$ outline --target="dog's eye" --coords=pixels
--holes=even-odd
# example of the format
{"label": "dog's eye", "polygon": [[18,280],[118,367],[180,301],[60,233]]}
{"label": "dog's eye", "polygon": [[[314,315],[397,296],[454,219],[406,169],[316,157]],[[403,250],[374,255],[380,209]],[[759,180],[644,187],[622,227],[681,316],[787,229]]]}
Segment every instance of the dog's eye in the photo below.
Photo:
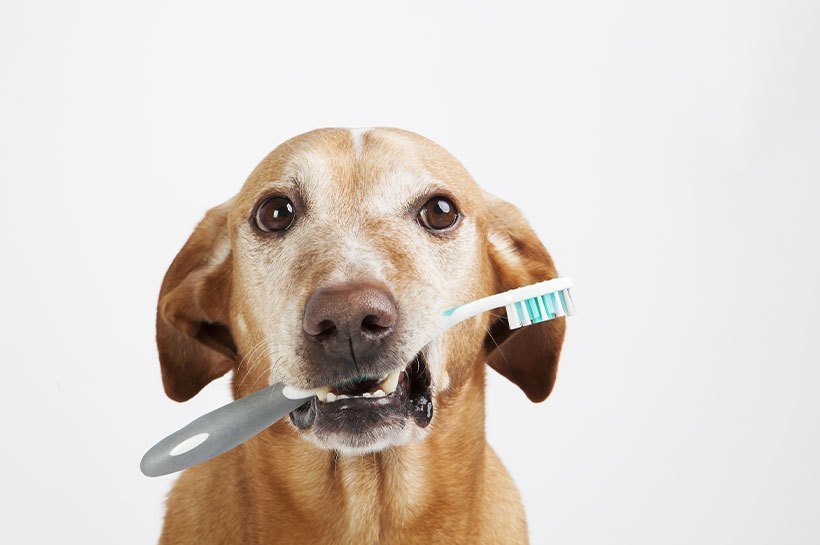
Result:
{"label": "dog's eye", "polygon": [[257,226],[263,231],[268,232],[287,230],[293,223],[295,219],[295,213],[292,201],[286,197],[278,196],[265,200],[257,209],[255,216]]}
{"label": "dog's eye", "polygon": [[419,213],[419,220],[427,229],[438,231],[447,229],[451,227],[455,224],[459,217],[458,212],[454,204],[447,197],[437,196],[427,201],[421,209]]}

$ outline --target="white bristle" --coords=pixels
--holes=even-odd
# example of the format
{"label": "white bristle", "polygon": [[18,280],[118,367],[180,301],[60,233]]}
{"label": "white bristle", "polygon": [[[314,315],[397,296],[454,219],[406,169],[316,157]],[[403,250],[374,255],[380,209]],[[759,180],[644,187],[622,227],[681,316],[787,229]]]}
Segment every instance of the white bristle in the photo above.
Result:
{"label": "white bristle", "polygon": [[525,326],[531,325],[532,321],[525,303],[523,301],[518,303],[521,304],[523,310],[523,314],[522,325]]}
{"label": "white bristle", "polygon": [[557,317],[565,316],[564,308],[561,302],[560,295],[556,292],[550,295],[553,295],[552,300],[555,306],[555,313]]}
{"label": "white bristle", "polygon": [[505,306],[509,325],[510,329],[516,329],[522,326],[522,324],[518,317],[518,314],[514,304],[509,304]]}
{"label": "white bristle", "polygon": [[550,315],[547,311],[546,306],[543,301],[543,297],[537,297],[536,299],[538,307],[542,317],[542,321],[545,321],[550,319]]}
{"label": "white bristle", "polygon": [[576,314],[574,302],[572,298],[571,289],[567,288],[569,289],[564,290],[565,298],[567,305],[568,315],[572,316]]}

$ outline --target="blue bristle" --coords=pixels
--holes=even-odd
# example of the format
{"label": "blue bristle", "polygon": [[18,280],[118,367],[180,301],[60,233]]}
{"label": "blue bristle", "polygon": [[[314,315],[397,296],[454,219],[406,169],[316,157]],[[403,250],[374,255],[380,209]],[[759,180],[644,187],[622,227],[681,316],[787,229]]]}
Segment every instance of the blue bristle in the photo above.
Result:
{"label": "blue bristle", "polygon": [[537,323],[543,321],[543,318],[540,313],[538,307],[537,303],[535,299],[527,299],[526,302],[530,317],[533,323]]}
{"label": "blue bristle", "polygon": [[550,318],[553,318],[555,315],[555,306],[551,298],[552,294],[547,294],[543,296],[544,302],[548,312]]}

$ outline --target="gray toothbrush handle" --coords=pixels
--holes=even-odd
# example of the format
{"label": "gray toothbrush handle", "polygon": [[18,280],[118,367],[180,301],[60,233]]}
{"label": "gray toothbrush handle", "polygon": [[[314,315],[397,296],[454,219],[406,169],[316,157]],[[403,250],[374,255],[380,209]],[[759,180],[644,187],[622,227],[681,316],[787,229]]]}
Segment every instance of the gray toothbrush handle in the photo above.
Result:
{"label": "gray toothbrush handle", "polygon": [[198,418],[180,430],[170,435],[148,450],[141,460],[140,469],[145,476],[153,477],[170,474],[193,466],[210,459],[229,450],[254,436],[287,414],[305,403],[307,399],[289,399],[282,394],[283,384],[279,383],[223,406]]}

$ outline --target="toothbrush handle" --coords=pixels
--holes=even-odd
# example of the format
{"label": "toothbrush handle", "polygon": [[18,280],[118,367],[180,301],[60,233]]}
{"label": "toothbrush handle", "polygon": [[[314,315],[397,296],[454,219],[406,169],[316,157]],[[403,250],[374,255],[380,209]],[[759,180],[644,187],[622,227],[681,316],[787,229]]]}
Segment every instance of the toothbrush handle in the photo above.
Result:
{"label": "toothbrush handle", "polygon": [[305,403],[307,399],[288,399],[282,394],[283,384],[279,383],[223,406],[198,418],[183,428],[162,440],[146,452],[141,461],[140,468],[144,475],[154,477],[177,472],[210,459],[229,450],[254,436],[293,410]]}

